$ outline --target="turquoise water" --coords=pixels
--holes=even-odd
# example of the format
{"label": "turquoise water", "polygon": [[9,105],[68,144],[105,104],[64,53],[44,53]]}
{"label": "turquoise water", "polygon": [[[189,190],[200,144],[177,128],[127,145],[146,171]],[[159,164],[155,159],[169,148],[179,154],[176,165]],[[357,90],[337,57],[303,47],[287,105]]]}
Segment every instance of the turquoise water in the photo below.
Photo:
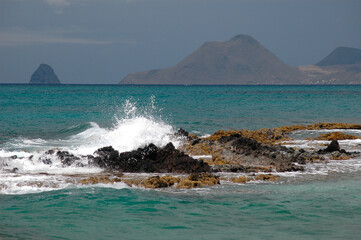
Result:
{"label": "turquoise water", "polygon": [[350,178],[327,181],[308,182],[300,184],[258,185],[236,186],[205,192],[174,193],[134,189],[123,189],[119,190],[106,188],[69,189],[38,194],[7,196],[0,196],[1,206],[0,213],[0,238],[5,239],[359,239],[361,232],[360,224],[361,218],[360,175]]}
{"label": "turquoise water", "polygon": [[[264,127],[274,127],[293,124],[308,124],[322,121],[329,122],[359,122],[361,115],[361,86],[213,86],[173,86],[95,86],[89,85],[71,86],[56,86],[0,85],[0,92],[1,113],[0,120],[2,124],[0,133],[2,137],[15,136],[27,136],[52,138],[56,134],[62,134],[66,135],[66,131],[75,126],[80,127],[89,122],[95,122],[104,127],[110,127],[114,122],[114,116],[122,117],[124,101],[129,100],[135,103],[140,107],[143,114],[147,113],[166,122],[175,127],[180,127],[203,134],[212,133],[220,129],[256,129]],[[156,109],[150,109],[150,100],[154,98]]]}
{"label": "turquoise water", "polygon": [[[169,139],[168,135],[180,127],[200,135],[210,134],[219,129],[252,129],[294,124],[307,124],[319,122],[338,122],[361,123],[361,86],[190,86],[50,86],[0,85],[0,239],[359,239],[361,232],[361,160],[338,162],[325,166],[317,165],[309,166],[307,174],[282,175],[279,183],[255,183],[240,185],[226,183],[216,187],[190,190],[148,190],[128,187],[121,185],[81,186],[67,182],[65,174],[98,172],[98,169],[73,167],[63,168],[56,165],[48,166],[35,159],[51,148],[57,148],[79,154],[91,152],[95,149],[110,144],[122,150],[139,147],[150,141],[162,145],[169,141],[177,143],[177,139]],[[8,172],[15,166],[20,171],[16,173]],[[18,159],[11,159],[16,154]],[[29,160],[30,155],[36,156]]]}

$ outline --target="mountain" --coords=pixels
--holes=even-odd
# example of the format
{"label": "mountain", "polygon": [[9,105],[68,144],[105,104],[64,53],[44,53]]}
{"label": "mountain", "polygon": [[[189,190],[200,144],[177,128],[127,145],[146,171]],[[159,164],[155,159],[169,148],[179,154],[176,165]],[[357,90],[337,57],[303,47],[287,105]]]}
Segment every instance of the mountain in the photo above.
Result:
{"label": "mountain", "polygon": [[256,85],[260,84],[271,85],[294,84],[299,84],[304,77],[302,72],[285,64],[272,53],[252,37],[247,35],[238,35],[225,42],[206,42],[199,48],[173,67],[148,71],[132,73],[125,77],[119,84],[154,84],[185,85]]}
{"label": "mountain", "polygon": [[53,69],[53,68],[46,64],[40,64],[40,65],[38,68],[32,75],[29,83],[32,84],[61,84],[61,83],[58,78]]}
{"label": "mountain", "polygon": [[302,66],[297,68],[307,76],[304,82],[306,84],[333,84],[340,85],[357,84],[361,84],[361,49],[346,47],[338,47],[333,51],[326,57],[319,62],[314,65]]}
{"label": "mountain", "polygon": [[325,66],[340,65],[344,65],[361,63],[361,49],[346,47],[338,47],[333,51],[326,57],[316,64],[318,66]]}

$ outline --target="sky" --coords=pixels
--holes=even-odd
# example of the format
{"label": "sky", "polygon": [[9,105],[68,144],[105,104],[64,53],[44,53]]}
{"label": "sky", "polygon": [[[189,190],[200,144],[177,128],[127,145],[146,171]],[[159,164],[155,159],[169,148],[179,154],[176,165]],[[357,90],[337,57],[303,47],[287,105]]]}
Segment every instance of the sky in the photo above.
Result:
{"label": "sky", "polygon": [[361,0],[355,0],[0,0],[0,83],[28,83],[32,74],[42,62],[53,67],[61,82],[69,84],[117,84],[129,73],[173,66],[207,41],[225,41],[238,34],[248,34],[252,36],[286,63],[292,66],[315,64],[339,46],[361,48]]}

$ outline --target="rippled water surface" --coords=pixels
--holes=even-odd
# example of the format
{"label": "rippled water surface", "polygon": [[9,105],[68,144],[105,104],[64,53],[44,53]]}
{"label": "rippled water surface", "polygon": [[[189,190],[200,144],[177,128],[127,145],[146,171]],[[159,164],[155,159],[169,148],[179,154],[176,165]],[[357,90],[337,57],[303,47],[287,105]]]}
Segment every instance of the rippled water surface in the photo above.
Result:
{"label": "rippled water surface", "polygon": [[[0,239],[257,239],[359,239],[361,216],[361,159],[308,165],[304,173],[282,173],[280,181],[273,183],[261,183],[255,182],[244,185],[225,183],[217,187],[189,190],[166,189],[161,191],[130,188],[122,183],[111,185],[82,186],[71,180],[73,174],[95,174],[102,170],[91,166],[80,156],[93,153],[97,148],[111,145],[119,151],[127,151],[152,143],[162,146],[171,141],[176,147],[181,140],[171,136],[180,127],[199,135],[211,134],[219,129],[253,129],[286,125],[325,122],[361,123],[361,86],[172,86],[50,86],[0,85]],[[79,156],[78,165],[63,167],[58,158],[50,158],[51,164],[44,164],[45,152],[50,149],[63,150]],[[302,141],[306,137],[313,136],[324,132],[295,132],[293,145],[307,149],[325,144],[321,142]],[[357,140],[340,141],[341,147],[354,151],[361,151],[361,142]],[[360,131],[344,132],[361,136]]]}

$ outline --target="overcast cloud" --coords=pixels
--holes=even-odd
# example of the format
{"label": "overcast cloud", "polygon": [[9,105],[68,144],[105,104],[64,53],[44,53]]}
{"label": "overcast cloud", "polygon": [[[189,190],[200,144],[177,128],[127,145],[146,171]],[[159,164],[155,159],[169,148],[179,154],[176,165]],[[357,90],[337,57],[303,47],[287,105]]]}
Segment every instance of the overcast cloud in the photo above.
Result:
{"label": "overcast cloud", "polygon": [[130,0],[0,0],[0,83],[27,83],[31,75],[40,63],[47,63],[51,65],[63,83],[117,83],[130,72],[172,66],[195,50],[205,41],[224,41],[238,34],[250,34],[286,63],[293,66],[312,64],[317,62],[339,46],[344,46],[361,48],[361,1],[357,0]]}

